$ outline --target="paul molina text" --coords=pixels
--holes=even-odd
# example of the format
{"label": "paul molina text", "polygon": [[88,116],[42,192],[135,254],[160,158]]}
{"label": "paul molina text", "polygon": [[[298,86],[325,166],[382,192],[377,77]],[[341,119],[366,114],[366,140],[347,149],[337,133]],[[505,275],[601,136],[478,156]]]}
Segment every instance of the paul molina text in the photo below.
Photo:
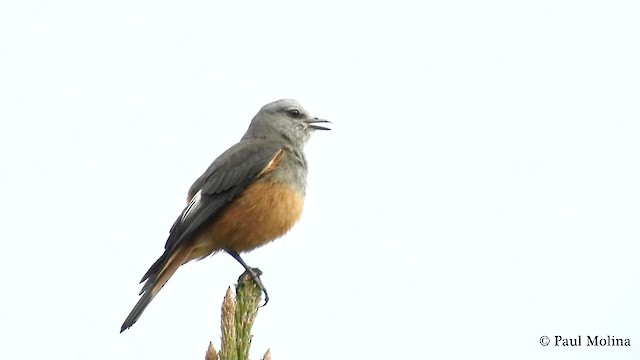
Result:
{"label": "paul molina text", "polygon": [[628,338],[621,338],[610,335],[603,336],[599,335],[587,335],[583,337],[582,335],[578,335],[577,337],[567,338],[557,335],[555,335],[555,346],[624,346],[631,346],[630,339]]}

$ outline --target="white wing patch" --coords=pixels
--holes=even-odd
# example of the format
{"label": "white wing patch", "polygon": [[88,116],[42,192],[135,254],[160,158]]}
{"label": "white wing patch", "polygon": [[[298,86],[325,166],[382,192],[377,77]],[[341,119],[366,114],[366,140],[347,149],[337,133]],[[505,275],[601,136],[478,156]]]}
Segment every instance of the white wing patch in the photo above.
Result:
{"label": "white wing patch", "polygon": [[198,208],[200,207],[201,203],[202,194],[202,190],[199,190],[192,198],[187,206],[184,211],[182,217],[182,221],[184,222],[190,215],[192,213]]}

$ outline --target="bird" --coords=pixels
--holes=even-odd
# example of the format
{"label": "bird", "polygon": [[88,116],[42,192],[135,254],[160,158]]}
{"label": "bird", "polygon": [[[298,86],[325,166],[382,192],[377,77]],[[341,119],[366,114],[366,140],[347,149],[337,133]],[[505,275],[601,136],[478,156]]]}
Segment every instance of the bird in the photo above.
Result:
{"label": "bird", "polygon": [[171,227],[162,255],[155,261],[141,279],[140,283],[144,283],[139,294],[140,298],[123,323],[120,332],[130,328],[138,319],[153,299],[181,265],[193,260],[199,260],[219,252],[226,252],[240,263],[265,296],[263,307],[269,300],[269,296],[255,269],[247,265],[240,255],[264,245],[286,234],[301,217],[306,190],[307,162],[304,152],[304,146],[316,130],[331,130],[324,126],[331,121],[312,116],[294,99],[281,99],[264,105],[252,119],[241,140],[217,157],[189,189],[186,205]]}

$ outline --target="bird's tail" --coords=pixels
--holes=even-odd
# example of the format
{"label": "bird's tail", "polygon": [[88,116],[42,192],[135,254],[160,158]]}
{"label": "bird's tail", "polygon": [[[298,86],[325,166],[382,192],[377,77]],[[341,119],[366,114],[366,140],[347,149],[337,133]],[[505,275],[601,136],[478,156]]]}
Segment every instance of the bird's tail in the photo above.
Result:
{"label": "bird's tail", "polygon": [[[142,296],[126,318],[121,328],[121,332],[132,326],[139,318],[146,308],[157,294],[176,271],[178,267],[189,260],[190,251],[187,247],[182,246],[169,256],[167,262],[163,261],[166,254],[161,257],[151,268],[145,276],[146,281],[140,293]],[[163,267],[156,266],[164,262]],[[157,271],[154,271],[154,267],[159,268]]]}

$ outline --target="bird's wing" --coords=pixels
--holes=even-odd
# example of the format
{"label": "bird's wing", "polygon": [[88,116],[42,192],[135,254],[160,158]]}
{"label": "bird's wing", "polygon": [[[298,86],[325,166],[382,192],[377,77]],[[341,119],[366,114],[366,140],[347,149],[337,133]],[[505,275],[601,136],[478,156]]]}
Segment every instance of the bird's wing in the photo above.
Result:
{"label": "bird's wing", "polygon": [[140,298],[123,323],[121,328],[121,332],[132,326],[138,319],[158,292],[175,272],[180,265],[189,260],[191,250],[190,245],[198,231],[216,219],[230,202],[240,194],[249,185],[263,174],[274,168],[277,164],[277,160],[283,153],[282,148],[276,144],[256,139],[242,141],[232,147],[215,160],[207,170],[193,185],[189,192],[190,201],[175,222],[170,231],[162,256],[153,264],[142,278],[141,282],[145,282],[140,293]]}
{"label": "bird's wing", "polygon": [[200,178],[194,183],[189,192],[190,201],[173,225],[165,245],[165,252],[151,267],[141,280],[143,282],[151,277],[177,249],[193,240],[196,233],[216,219],[230,202],[234,199],[249,185],[265,171],[283,151],[279,145],[261,140],[252,139],[243,141],[233,146],[217,158]]}

